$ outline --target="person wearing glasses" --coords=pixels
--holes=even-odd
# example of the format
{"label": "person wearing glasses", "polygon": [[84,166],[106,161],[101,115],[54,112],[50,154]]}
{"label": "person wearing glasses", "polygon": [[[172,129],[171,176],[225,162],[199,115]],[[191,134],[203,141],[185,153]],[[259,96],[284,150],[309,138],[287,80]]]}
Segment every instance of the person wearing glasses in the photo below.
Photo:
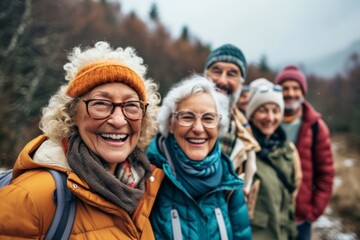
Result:
{"label": "person wearing glasses", "polygon": [[244,185],[243,180],[238,178],[232,166],[232,162],[221,150],[218,137],[226,133],[229,119],[228,114],[228,98],[216,91],[212,82],[201,76],[195,75],[181,81],[172,87],[164,99],[158,115],[159,134],[154,138],[146,152],[151,163],[164,170],[165,176],[155,202],[150,218],[156,239],[200,239],[204,240],[237,239],[251,239],[251,231],[246,203],[242,189]]}
{"label": "person wearing glasses", "polygon": [[253,239],[263,239],[284,240],[295,239],[296,235],[295,216],[294,202],[302,177],[299,157],[294,144],[287,140],[286,135],[280,124],[283,118],[284,108],[284,103],[281,86],[272,83],[264,78],[260,78],[253,81],[250,85],[250,94],[249,101],[246,113],[250,123],[254,135],[261,147],[261,151],[256,153],[257,160],[257,171],[254,177],[254,184],[258,185],[258,192],[250,194],[249,199],[250,203],[249,208],[254,208],[253,213],[250,217],[252,229]]}
{"label": "person wearing glasses", "polygon": [[11,237],[19,239],[43,239],[51,222],[56,208],[53,198],[55,185],[52,177],[46,169],[54,169],[67,174],[67,186],[76,198],[76,214],[69,239],[155,239],[148,217],[163,176],[163,172],[151,165],[144,151],[156,132],[156,108],[159,103],[159,95],[157,86],[152,80],[145,78],[146,68],[142,60],[132,48],[123,48],[112,49],[108,42],[97,42],[94,47],[83,49],[75,47],[68,57],[69,62],[64,65],[68,83],[62,86],[50,100],[48,105],[43,109],[40,127],[44,134],[30,141],[20,154],[13,169],[13,179],[11,183],[0,190],[0,222],[0,237]]}

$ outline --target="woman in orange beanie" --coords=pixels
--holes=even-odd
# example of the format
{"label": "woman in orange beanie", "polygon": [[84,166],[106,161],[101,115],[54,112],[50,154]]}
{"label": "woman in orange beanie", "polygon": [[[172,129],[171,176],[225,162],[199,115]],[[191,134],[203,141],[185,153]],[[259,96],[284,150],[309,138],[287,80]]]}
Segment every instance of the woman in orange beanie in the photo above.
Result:
{"label": "woman in orange beanie", "polygon": [[156,108],[160,100],[156,85],[152,80],[145,78],[146,68],[142,60],[132,48],[123,48],[112,49],[107,42],[97,42],[94,47],[83,50],[77,47],[68,56],[69,62],[65,64],[66,78],[69,82],[60,88],[58,92],[50,99],[48,107],[44,107],[40,127],[44,134],[29,142],[20,154],[13,169],[13,177],[10,184],[0,189],[0,222],[5,223],[0,225],[0,238],[7,237],[22,239],[44,239],[52,222],[56,207],[53,198],[55,184],[47,169],[53,169],[67,174],[67,187],[76,198],[76,212],[69,239],[154,239],[152,229],[148,218],[163,175],[162,171],[152,166],[143,152],[156,131]]}

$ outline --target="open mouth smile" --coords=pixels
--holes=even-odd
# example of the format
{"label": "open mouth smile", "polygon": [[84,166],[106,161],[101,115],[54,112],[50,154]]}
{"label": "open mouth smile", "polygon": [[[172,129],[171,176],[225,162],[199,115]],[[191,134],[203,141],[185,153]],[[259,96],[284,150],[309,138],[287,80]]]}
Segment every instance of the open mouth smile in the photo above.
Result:
{"label": "open mouth smile", "polygon": [[203,138],[202,139],[190,138],[186,138],[188,139],[186,140],[192,144],[202,144],[206,142],[208,140]]}
{"label": "open mouth smile", "polygon": [[125,142],[126,140],[129,136],[128,134],[101,134],[101,137],[106,140],[118,141]]}

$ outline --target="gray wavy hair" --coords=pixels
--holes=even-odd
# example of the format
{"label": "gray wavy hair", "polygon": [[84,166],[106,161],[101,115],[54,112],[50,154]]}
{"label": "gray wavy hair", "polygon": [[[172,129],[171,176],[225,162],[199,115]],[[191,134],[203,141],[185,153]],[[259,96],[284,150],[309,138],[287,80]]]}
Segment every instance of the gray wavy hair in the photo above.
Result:
{"label": "gray wavy hair", "polygon": [[[145,86],[148,106],[146,114],[142,120],[142,128],[139,140],[137,146],[144,151],[152,137],[156,134],[157,130],[156,119],[157,109],[160,102],[160,95],[158,92],[158,85],[151,79],[145,78],[147,68],[143,63],[143,59],[137,55],[134,49],[130,47],[112,49],[109,43],[100,41],[93,46],[83,50],[79,47],[75,47],[68,56],[69,62],[64,65],[64,69],[66,73],[65,79],[70,82],[82,67],[91,63],[99,61],[108,60],[115,61],[127,66],[137,73],[144,82]],[[74,98],[70,97],[65,93],[69,82],[60,87],[60,89],[51,97],[47,106],[43,108],[40,123],[40,128],[46,136],[55,141],[60,142],[64,139],[69,137],[77,129],[75,121],[76,108],[79,98]]]}
{"label": "gray wavy hair", "polygon": [[229,122],[229,112],[228,108],[229,104],[229,99],[224,94],[220,93],[215,90],[215,84],[204,77],[199,75],[193,75],[176,84],[171,88],[167,95],[163,100],[163,102],[158,114],[157,120],[159,127],[159,131],[163,136],[168,137],[169,129],[172,113],[176,111],[179,104],[184,100],[193,94],[202,92],[210,94],[214,100],[216,107],[216,112],[222,116],[219,126],[219,136],[224,136],[227,130]]}

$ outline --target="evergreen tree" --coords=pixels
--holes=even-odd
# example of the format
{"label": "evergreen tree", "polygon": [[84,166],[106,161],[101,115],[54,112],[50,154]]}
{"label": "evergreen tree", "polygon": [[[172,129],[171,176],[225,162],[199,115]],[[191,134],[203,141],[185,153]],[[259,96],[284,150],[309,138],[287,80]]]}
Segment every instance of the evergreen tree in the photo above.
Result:
{"label": "evergreen tree", "polygon": [[159,15],[157,6],[154,2],[151,6],[149,14],[151,20],[157,22],[155,21],[159,21]]}
{"label": "evergreen tree", "polygon": [[270,69],[267,62],[267,57],[264,55],[263,54],[260,60],[259,66],[258,67],[261,72],[266,72],[270,71]]}
{"label": "evergreen tree", "polygon": [[189,31],[187,26],[183,26],[181,33],[180,39],[184,41],[189,41]]}

